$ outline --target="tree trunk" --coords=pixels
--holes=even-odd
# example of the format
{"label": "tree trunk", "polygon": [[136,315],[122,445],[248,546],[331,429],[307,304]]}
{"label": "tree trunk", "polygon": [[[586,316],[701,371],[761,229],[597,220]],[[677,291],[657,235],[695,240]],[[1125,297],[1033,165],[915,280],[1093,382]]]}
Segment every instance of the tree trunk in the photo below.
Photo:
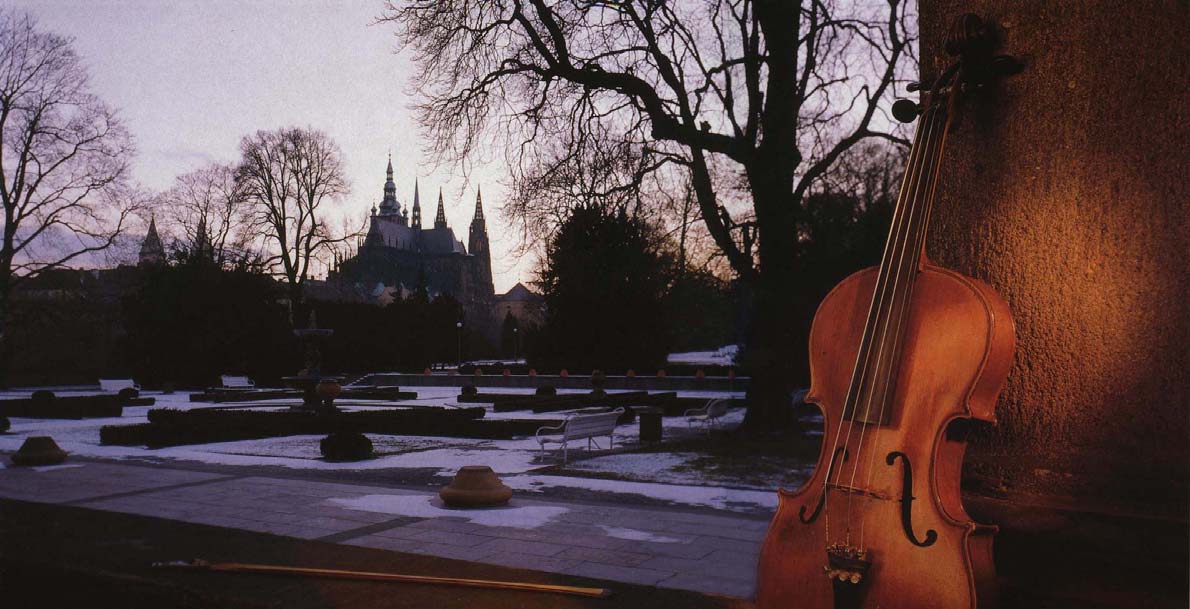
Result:
{"label": "tree trunk", "polygon": [[9,324],[11,319],[11,298],[12,288],[11,284],[12,276],[10,268],[6,264],[0,272],[0,388],[8,388],[10,379],[11,345],[11,332]]}
{"label": "tree trunk", "polygon": [[807,338],[812,309],[804,301],[803,290],[798,290],[797,253],[797,206],[791,201],[788,188],[778,178],[768,189],[755,189],[760,180],[753,178],[759,236],[758,251],[760,267],[754,286],[753,303],[749,340],[744,357],[752,378],[748,396],[749,407],[743,425],[745,432],[752,433],[785,430],[792,426],[794,420],[789,397],[796,384],[805,382],[808,375]]}

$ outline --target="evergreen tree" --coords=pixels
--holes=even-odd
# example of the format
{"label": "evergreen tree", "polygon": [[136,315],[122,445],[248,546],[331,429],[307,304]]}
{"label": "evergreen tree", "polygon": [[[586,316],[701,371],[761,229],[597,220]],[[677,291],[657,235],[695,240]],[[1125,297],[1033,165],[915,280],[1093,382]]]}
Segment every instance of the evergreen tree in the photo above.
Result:
{"label": "evergreen tree", "polygon": [[184,386],[209,386],[221,374],[234,372],[248,374],[263,382],[296,371],[298,362],[295,340],[287,325],[285,311],[276,299],[279,294],[275,282],[263,275],[241,270],[225,270],[205,256],[188,255],[182,252],[178,263],[144,270],[139,281],[123,298],[123,324],[126,331],[122,345],[124,358],[134,377],[146,384],[173,383]]}
{"label": "evergreen tree", "polygon": [[549,245],[541,275],[546,311],[546,321],[534,355],[543,367],[564,367],[576,370],[633,368],[652,369],[664,365],[669,346],[663,300],[666,290],[666,262],[653,243],[648,226],[644,222],[628,216],[623,209],[610,213],[593,205],[574,208]]}

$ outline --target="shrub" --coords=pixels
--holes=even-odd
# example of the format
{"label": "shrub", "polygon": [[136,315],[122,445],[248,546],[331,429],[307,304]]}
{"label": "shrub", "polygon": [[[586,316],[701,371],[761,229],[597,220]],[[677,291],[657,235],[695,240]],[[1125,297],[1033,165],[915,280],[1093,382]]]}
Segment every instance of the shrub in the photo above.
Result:
{"label": "shrub", "polygon": [[366,436],[357,432],[336,432],[330,434],[320,442],[321,452],[326,459],[332,461],[356,461],[374,458],[373,444]]}

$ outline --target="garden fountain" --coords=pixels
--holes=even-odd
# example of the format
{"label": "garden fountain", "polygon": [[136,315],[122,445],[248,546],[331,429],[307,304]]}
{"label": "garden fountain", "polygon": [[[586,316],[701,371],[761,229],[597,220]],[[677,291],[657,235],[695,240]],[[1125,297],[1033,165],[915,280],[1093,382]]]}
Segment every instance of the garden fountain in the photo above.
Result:
{"label": "garden fountain", "polygon": [[335,332],[331,329],[318,328],[314,311],[311,311],[307,328],[293,330],[294,334],[302,344],[304,353],[304,368],[296,375],[282,378],[287,384],[303,391],[303,402],[299,409],[314,410],[324,409],[329,411],[334,409],[333,401],[341,391],[340,381],[342,377],[322,374],[322,365],[321,346]]}

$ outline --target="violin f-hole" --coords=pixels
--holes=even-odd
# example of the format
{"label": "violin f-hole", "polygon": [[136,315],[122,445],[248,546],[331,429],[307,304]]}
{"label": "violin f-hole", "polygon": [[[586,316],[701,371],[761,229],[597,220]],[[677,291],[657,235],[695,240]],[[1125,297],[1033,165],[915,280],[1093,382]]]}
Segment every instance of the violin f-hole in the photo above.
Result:
{"label": "violin f-hole", "polygon": [[804,524],[810,524],[816,519],[824,507],[826,494],[828,492],[832,475],[840,458],[845,462],[848,458],[847,451],[845,445],[835,449],[831,459],[826,473],[823,491],[820,495],[817,503],[812,513],[807,518],[806,514],[807,510],[807,505],[802,505],[799,510],[798,518]]}
{"label": "violin f-hole", "polygon": [[892,451],[886,457],[886,465],[893,466],[899,457],[904,463],[903,474],[903,485],[901,503],[901,519],[904,532],[909,541],[914,545],[920,547],[927,547],[933,545],[937,539],[937,534],[935,530],[927,530],[924,541],[919,541],[914,533],[912,522],[913,483],[911,463],[907,455],[899,451]]}

